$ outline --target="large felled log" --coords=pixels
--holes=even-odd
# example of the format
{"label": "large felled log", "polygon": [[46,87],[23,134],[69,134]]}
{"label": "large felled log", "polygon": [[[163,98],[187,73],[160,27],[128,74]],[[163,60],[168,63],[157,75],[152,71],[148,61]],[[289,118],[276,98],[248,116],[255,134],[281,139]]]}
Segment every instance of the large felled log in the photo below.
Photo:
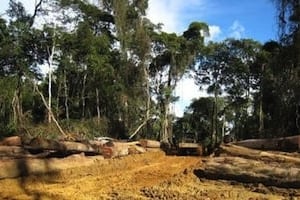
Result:
{"label": "large felled log", "polygon": [[17,146],[0,146],[0,157],[21,157],[28,153],[24,148]]}
{"label": "large felled log", "polygon": [[275,153],[257,150],[244,147],[230,144],[231,145],[221,145],[220,147],[221,151],[228,154],[229,155],[236,156],[258,160],[268,160],[280,162],[290,162],[295,164],[296,165],[300,166],[300,159],[299,154],[292,154],[284,153],[286,154],[280,153]]}
{"label": "large felled log", "polygon": [[139,142],[114,142],[113,153],[113,157],[119,157],[128,155],[129,153],[133,154],[134,153],[144,153],[145,151],[146,150],[142,147],[137,146],[138,143],[139,145]]}
{"label": "large felled log", "polygon": [[39,151],[47,150],[51,150],[59,152],[73,152],[78,153],[82,152],[87,153],[93,153],[98,154],[100,153],[98,148],[94,148],[94,146],[88,143],[84,143],[67,141],[58,141],[46,139],[38,138],[36,138],[32,140],[31,141],[29,144],[25,145],[25,148],[29,150],[41,150]]}
{"label": "large felled log", "polygon": [[92,145],[86,143],[85,145],[85,143],[73,142],[68,141],[64,141],[59,143],[62,145],[63,145],[63,149],[66,151],[80,152],[93,153],[99,153],[97,149],[93,148]]}
{"label": "large felled log", "polygon": [[22,147],[18,146],[0,146],[0,156],[1,160],[7,159],[11,159],[28,158],[43,158],[51,154],[51,152],[49,151],[41,152],[43,153],[33,154],[29,153],[27,150]]}
{"label": "large felled log", "polygon": [[79,154],[69,156],[65,158],[61,158],[39,159],[32,158],[12,159],[2,160],[0,163],[0,179],[9,178],[14,178],[22,176],[33,175],[39,175],[46,174],[53,175],[57,174],[61,170],[63,170],[78,167],[89,166],[95,163],[95,161],[103,160],[103,157],[101,156],[86,157]]}
{"label": "large felled log", "polygon": [[283,137],[279,138],[261,139],[252,139],[240,141],[236,142],[235,144],[246,147],[251,148],[263,150],[271,150],[290,151],[300,151],[300,137],[298,134],[297,136]]}
{"label": "large felled log", "polygon": [[106,158],[112,158],[126,156],[130,154],[134,154],[143,153],[146,151],[143,147],[139,146],[136,145],[140,143],[138,142],[120,142],[114,141],[116,142],[109,142],[99,147],[100,151],[101,154]]}
{"label": "large felled log", "polygon": [[200,178],[206,178],[216,180],[224,179],[223,180],[235,181],[243,183],[254,183],[256,184],[261,183],[267,186],[274,186],[288,188],[300,188],[300,169],[297,167],[290,167],[289,165],[276,162],[273,162],[271,166],[270,163],[265,163],[260,161],[247,159],[236,157],[218,157],[209,159],[204,162],[201,168],[194,170],[195,175],[196,175]]}
{"label": "large felled log", "polygon": [[12,137],[7,137],[3,139],[0,141],[0,145],[13,146],[21,146],[22,144],[21,138],[18,136],[10,136]]}
{"label": "large felled log", "polygon": [[160,148],[161,144],[159,141],[145,139],[141,139],[140,142],[141,146],[145,148]]}

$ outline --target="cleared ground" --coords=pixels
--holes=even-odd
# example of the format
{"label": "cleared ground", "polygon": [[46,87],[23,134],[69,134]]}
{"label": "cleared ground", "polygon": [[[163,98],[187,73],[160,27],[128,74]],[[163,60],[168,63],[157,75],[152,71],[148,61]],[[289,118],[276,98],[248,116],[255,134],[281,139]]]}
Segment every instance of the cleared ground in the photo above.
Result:
{"label": "cleared ground", "polygon": [[[240,163],[242,168],[249,172],[256,166],[266,165],[266,161],[255,161],[251,158],[250,167],[247,164],[247,160],[240,160],[239,157],[228,157],[226,160],[227,155],[215,158],[208,158],[188,156],[166,156],[164,152],[159,151],[157,152],[152,152],[113,159],[103,159],[100,157],[87,157],[78,155],[69,157],[68,158],[47,160],[47,165],[50,169],[54,164],[58,170],[46,175],[33,175],[21,178],[7,179],[0,180],[0,199],[12,200],[23,199],[37,200],[48,199],[54,199],[71,200],[76,199],[80,200],[117,199],[198,199],[202,200],[215,199],[245,199],[250,200],[271,199],[300,199],[300,190],[297,188],[266,186],[260,183],[249,183],[239,182],[232,180],[221,180],[227,178],[225,177],[215,180],[202,176],[198,172],[208,167],[209,171],[212,167],[227,161],[226,169],[220,168],[220,170],[228,170],[228,164]],[[295,172],[294,177],[299,175],[297,170],[299,165],[291,166]],[[269,170],[264,173],[272,172],[272,164]],[[27,162],[35,162],[35,160],[30,160]],[[276,164],[281,164],[277,160]]]}

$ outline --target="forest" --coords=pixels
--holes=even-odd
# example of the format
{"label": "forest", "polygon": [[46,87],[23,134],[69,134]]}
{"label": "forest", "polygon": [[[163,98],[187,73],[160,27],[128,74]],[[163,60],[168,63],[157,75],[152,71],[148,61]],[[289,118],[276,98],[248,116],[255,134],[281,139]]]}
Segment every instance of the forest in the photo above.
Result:
{"label": "forest", "polygon": [[[190,24],[182,34],[169,33],[162,31],[162,24],[153,24],[146,16],[148,0],[100,0],[95,5],[86,0],[37,0],[33,14],[29,14],[21,3],[15,0],[10,0],[8,9],[5,16],[0,17],[0,137],[14,135],[53,138],[66,137],[71,134],[83,138],[106,136],[120,139],[139,138],[155,139],[164,142],[170,142],[173,136],[178,136],[187,132],[198,132],[201,141],[209,145],[214,145],[220,142],[225,134],[230,134],[237,140],[253,138],[268,138],[289,136],[299,134],[300,122],[300,6],[298,1],[288,0],[273,0],[274,7],[277,11],[278,31],[278,41],[269,41],[263,44],[250,38],[240,39],[228,38],[219,42],[206,42],[204,38],[209,35],[208,23],[195,21]],[[174,91],[178,83],[185,75],[193,78],[199,89],[208,93],[210,97],[199,97],[190,104],[182,117],[176,117],[170,108],[180,97],[176,96]],[[43,68],[48,70],[46,74],[42,72]]]}

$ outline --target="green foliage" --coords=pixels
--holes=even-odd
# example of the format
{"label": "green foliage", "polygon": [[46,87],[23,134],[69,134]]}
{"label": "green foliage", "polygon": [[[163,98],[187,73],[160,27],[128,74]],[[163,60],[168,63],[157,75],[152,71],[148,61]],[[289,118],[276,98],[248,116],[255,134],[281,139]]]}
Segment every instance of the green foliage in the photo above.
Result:
{"label": "green foliage", "polygon": [[[169,105],[179,99],[173,94],[178,82],[191,68],[196,73],[195,79],[200,89],[205,89],[212,97],[198,99],[191,104],[183,118],[177,120],[173,129],[176,136],[186,131],[201,133],[198,138],[211,147],[220,140],[225,122],[233,127],[229,130],[239,139],[257,137],[269,137],[296,134],[300,129],[300,71],[299,13],[298,4],[293,1],[285,1],[277,0],[281,38],[279,42],[271,41],[263,45],[250,39],[227,39],[221,42],[204,44],[204,38],[209,34],[208,24],[201,22],[192,22],[182,34],[160,32],[159,25],[155,25],[145,17],[149,1],[139,0],[102,0],[99,6],[80,0],[66,0],[44,1],[33,15],[28,14],[21,3],[10,0],[7,20],[0,18],[0,126],[2,135],[10,135],[17,131],[29,130],[29,134],[56,138],[60,134],[52,124],[45,125],[47,109],[33,85],[37,84],[46,101],[49,99],[48,88],[51,82],[52,88],[52,111],[65,130],[79,134],[86,138],[108,135],[120,138],[126,138],[142,124],[139,137],[167,140],[171,139],[173,116]],[[51,11],[57,14],[56,24],[45,22],[42,27],[33,26],[36,15],[43,17]],[[53,74],[52,81],[40,74],[40,66],[48,62],[53,54]]]}
{"label": "green foliage", "polygon": [[[190,105],[185,112],[183,118],[178,118],[174,124],[173,128],[174,130],[174,134],[176,138],[181,138],[184,134],[189,133],[196,133],[198,142],[201,142],[204,147],[210,149],[214,148],[216,144],[215,145],[216,140],[218,143],[222,140],[222,136],[221,131],[223,121],[221,117],[225,114],[221,112],[224,108],[224,104],[221,99],[218,101],[217,110],[219,110],[218,116],[216,124],[217,133],[220,133],[212,137],[212,132],[214,128],[214,114],[215,100],[211,97],[204,98],[194,99]],[[216,138],[213,137],[218,137]]]}

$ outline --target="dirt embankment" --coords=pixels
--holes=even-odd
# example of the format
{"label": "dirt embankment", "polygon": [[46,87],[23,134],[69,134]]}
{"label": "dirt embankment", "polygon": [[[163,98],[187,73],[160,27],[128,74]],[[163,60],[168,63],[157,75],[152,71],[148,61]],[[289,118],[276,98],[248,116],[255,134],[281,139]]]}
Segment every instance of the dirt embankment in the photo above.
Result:
{"label": "dirt embankment", "polygon": [[[207,158],[188,156],[166,156],[164,152],[158,151],[112,159],[97,159],[78,155],[66,158],[48,160],[48,164],[61,169],[46,175],[38,174],[15,179],[4,179],[0,180],[0,199],[26,199],[30,200],[49,199],[76,199],[78,200],[121,199],[198,199],[202,200],[215,199],[244,199],[248,200],[261,199],[300,199],[300,192],[299,188],[289,188],[276,187],[271,184],[267,186],[258,182],[239,182],[234,179],[225,179],[228,177],[221,177],[216,180],[210,180],[210,177],[198,173],[201,169],[203,173],[207,170],[212,174],[216,175],[226,173],[231,171],[235,174],[244,175],[269,174],[274,170],[273,166],[277,163],[280,168],[280,161],[272,162],[263,160],[258,158],[257,160],[239,157],[232,157],[232,155],[225,154],[218,157],[211,157]],[[298,168],[291,163],[285,164],[285,168],[289,171],[288,166],[293,167],[293,177],[298,176]],[[284,172],[277,169],[278,178]],[[253,170],[256,165],[257,171]]]}

